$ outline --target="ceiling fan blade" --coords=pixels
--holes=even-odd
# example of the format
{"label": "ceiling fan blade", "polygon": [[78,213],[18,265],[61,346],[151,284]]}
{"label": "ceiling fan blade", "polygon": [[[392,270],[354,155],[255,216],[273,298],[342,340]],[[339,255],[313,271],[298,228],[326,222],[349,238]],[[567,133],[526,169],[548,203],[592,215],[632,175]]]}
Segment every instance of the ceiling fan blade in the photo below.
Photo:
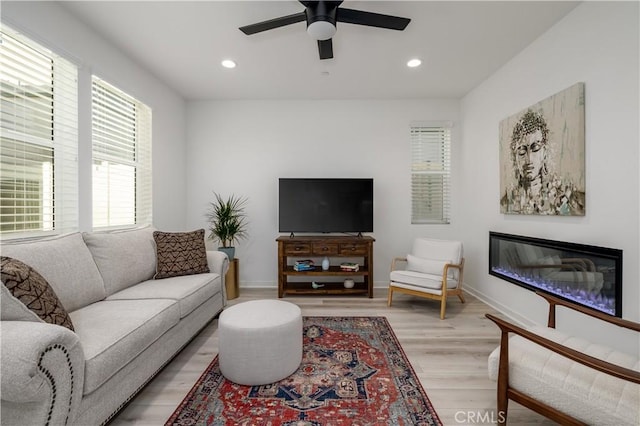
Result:
{"label": "ceiling fan blade", "polygon": [[411,20],[406,18],[375,13],[344,8],[338,8],[337,13],[337,21],[345,23],[356,24],[396,30],[404,30]]}
{"label": "ceiling fan blade", "polygon": [[292,24],[306,20],[306,14],[304,11],[298,13],[285,16],[249,25],[238,28],[247,35],[250,35],[269,30]]}
{"label": "ceiling fan blade", "polygon": [[319,56],[321,60],[325,59],[329,59],[333,58],[333,53],[332,42],[331,38],[326,40],[318,40],[318,44]]}

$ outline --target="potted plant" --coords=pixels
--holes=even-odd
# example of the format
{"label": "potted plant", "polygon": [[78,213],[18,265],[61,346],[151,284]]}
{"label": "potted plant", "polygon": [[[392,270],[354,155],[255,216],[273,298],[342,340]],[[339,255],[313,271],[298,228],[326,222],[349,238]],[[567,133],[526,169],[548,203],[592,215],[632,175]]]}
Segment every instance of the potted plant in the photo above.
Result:
{"label": "potted plant", "polygon": [[234,243],[242,239],[247,237],[247,222],[245,210],[246,198],[230,195],[226,200],[219,194],[214,192],[215,201],[211,202],[206,214],[207,219],[209,223],[209,239],[220,242],[219,250],[225,252],[229,258],[229,260],[233,260],[235,253]]}

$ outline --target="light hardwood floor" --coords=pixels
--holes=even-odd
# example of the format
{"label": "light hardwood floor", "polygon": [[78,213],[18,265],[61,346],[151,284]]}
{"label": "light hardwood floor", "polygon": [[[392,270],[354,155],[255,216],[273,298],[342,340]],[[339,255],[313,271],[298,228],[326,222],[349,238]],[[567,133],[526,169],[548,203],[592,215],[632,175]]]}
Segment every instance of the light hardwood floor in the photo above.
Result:
{"label": "light hardwood floor", "polygon": [[[308,296],[286,297],[282,299],[300,305],[304,316],[383,316],[387,318],[439,416],[445,425],[475,425],[496,423],[495,394],[495,383],[487,378],[487,356],[499,343],[498,327],[484,317],[485,313],[496,313],[493,309],[469,294],[465,294],[466,303],[462,305],[456,297],[447,304],[447,319],[439,320],[439,302],[407,296],[395,293],[392,307],[386,307],[386,289],[375,289],[373,300],[360,296]],[[217,354],[218,340],[217,319],[209,324],[179,355],[123,409],[110,425],[163,425]],[[510,401],[509,425],[552,425],[556,423]],[[229,305],[256,299],[277,298],[277,289],[241,289],[239,297],[229,301]]]}

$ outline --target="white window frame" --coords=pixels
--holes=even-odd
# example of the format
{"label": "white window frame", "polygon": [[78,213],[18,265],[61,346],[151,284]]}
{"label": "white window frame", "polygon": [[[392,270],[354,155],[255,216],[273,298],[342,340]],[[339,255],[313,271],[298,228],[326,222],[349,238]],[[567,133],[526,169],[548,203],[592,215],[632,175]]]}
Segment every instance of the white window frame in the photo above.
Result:
{"label": "white window frame", "polygon": [[92,79],[92,169],[93,229],[112,229],[148,225],[152,223],[151,126],[152,116],[151,109],[143,103],[100,78],[94,75]]}
{"label": "white window frame", "polygon": [[[78,231],[78,66],[7,26],[1,23],[0,67],[4,70],[0,76],[2,87],[0,166],[0,179],[4,187],[16,188],[2,192],[2,218],[3,225],[0,234],[2,240],[36,237]],[[27,199],[39,201],[39,212],[32,214],[24,210],[22,214],[18,213]],[[34,154],[34,150],[44,150],[52,150],[52,157]],[[28,180],[36,182],[39,187],[37,191],[28,188]],[[47,108],[53,108],[49,121],[45,119]],[[42,172],[36,171],[41,160]],[[42,69],[50,69],[45,74]]]}
{"label": "white window frame", "polygon": [[415,122],[410,125],[411,179],[411,224],[450,224],[451,186],[451,122]]}

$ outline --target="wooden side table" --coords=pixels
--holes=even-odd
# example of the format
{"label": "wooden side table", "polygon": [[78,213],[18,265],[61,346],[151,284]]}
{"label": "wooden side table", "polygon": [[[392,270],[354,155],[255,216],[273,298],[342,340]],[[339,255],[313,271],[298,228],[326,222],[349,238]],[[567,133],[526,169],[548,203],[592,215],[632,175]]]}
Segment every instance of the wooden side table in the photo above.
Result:
{"label": "wooden side table", "polygon": [[229,262],[229,268],[225,276],[225,283],[227,298],[227,300],[236,299],[239,295],[239,262],[238,258],[235,258]]}

